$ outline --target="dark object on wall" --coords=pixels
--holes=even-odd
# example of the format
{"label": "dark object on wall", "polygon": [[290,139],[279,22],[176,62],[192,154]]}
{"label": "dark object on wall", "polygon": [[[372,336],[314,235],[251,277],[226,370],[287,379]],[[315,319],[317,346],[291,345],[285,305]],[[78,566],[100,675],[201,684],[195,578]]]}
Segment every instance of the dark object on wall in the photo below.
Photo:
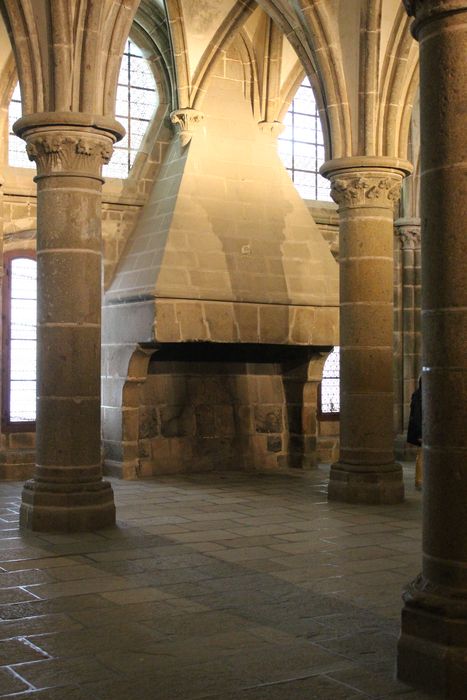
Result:
{"label": "dark object on wall", "polygon": [[420,378],[418,388],[412,393],[410,411],[407,435],[407,442],[413,445],[420,446],[422,441],[422,405],[421,384],[421,380]]}

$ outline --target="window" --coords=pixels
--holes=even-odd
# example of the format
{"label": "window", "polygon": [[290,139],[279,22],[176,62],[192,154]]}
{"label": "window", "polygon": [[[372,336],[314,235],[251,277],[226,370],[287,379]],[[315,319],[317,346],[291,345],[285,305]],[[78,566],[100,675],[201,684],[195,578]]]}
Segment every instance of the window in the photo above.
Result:
{"label": "window", "polygon": [[331,201],[329,181],[319,174],[319,168],[325,161],[324,142],[321,123],[313,91],[309,79],[305,78],[300,86],[284,119],[285,128],[278,140],[278,152],[298,191],[304,199],[313,199]]}
{"label": "window", "polygon": [[3,334],[3,395],[2,400],[3,426],[6,431],[26,431],[35,429],[36,409],[36,312],[37,284],[36,261],[33,254],[28,251],[17,251],[5,254],[5,266],[3,304],[4,327]]}
{"label": "window", "polygon": [[13,132],[12,125],[22,116],[21,95],[19,83],[17,83],[10,102],[8,112],[8,126],[9,130],[8,151],[8,159],[9,165],[16,167],[31,168],[36,168],[35,162],[29,160],[26,150],[26,145],[24,140],[16,136]]}
{"label": "window", "polygon": [[116,113],[116,118],[125,128],[126,134],[123,140],[115,144],[114,151],[110,163],[103,168],[103,175],[107,177],[122,178],[127,177],[133,164],[150,121],[157,106],[158,102],[155,79],[148,63],[134,42],[128,39],[122,59],[117,88]]}
{"label": "window", "polygon": [[[117,88],[116,117],[125,128],[126,134],[123,140],[115,144],[112,158],[109,164],[103,167],[103,173],[105,177],[123,178],[127,177],[133,164],[146,130],[158,103],[158,98],[154,76],[148,63],[135,43],[128,39],[122,59]],[[35,163],[28,158],[25,147],[25,142],[13,133],[12,126],[16,120],[22,116],[20,87],[18,82],[13,93],[9,108],[9,165],[17,167],[36,168]]]}
{"label": "window", "polygon": [[329,355],[323,367],[323,374],[319,389],[318,402],[318,417],[323,420],[338,420],[340,411],[340,390],[339,386],[340,378],[340,347],[334,347],[333,351]]}

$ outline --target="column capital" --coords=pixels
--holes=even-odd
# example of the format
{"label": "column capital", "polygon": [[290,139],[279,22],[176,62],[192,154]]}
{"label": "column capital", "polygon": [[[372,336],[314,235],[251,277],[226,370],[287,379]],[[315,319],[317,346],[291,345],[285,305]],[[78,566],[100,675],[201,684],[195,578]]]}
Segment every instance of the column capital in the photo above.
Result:
{"label": "column capital", "polygon": [[178,127],[181,143],[183,147],[189,144],[195,132],[203,121],[205,116],[203,112],[192,108],[186,108],[173,111],[170,115],[171,123]]}
{"label": "column capital", "polygon": [[421,221],[417,218],[400,218],[395,221],[394,225],[401,242],[401,246],[403,250],[415,250],[420,249],[421,243]]}
{"label": "column capital", "polygon": [[124,136],[124,128],[114,118],[97,117],[80,113],[62,113],[55,112],[28,115],[18,120],[13,126],[14,132],[26,141],[26,149],[29,159],[36,162],[38,175],[36,179],[49,176],[83,176],[101,179],[101,171],[102,165],[109,162],[113,151],[113,144]]}
{"label": "column capital", "polygon": [[384,206],[392,208],[399,199],[401,183],[404,176],[411,172],[412,166],[408,161],[386,157],[375,157],[363,156],[338,159],[325,162],[320,170],[321,174],[331,180],[331,196],[338,205],[343,208],[369,206]]}
{"label": "column capital", "polygon": [[268,121],[264,120],[257,123],[260,130],[260,132],[266,136],[269,136],[273,140],[277,139],[284,130],[285,126],[282,122],[276,121]]}
{"label": "column capital", "polygon": [[449,15],[467,11],[467,4],[465,0],[403,0],[404,5],[408,15],[415,18],[415,20],[411,27],[411,31],[414,37],[417,38],[421,27],[427,23]]}

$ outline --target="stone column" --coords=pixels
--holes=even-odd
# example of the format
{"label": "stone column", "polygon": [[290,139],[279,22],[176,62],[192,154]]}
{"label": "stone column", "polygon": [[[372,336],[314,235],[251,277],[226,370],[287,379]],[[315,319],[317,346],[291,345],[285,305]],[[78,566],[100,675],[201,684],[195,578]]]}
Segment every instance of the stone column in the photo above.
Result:
{"label": "stone column", "polygon": [[466,90],[465,61],[467,53],[467,0],[407,0],[405,4],[415,19],[412,30],[420,45],[422,274],[422,313],[423,359],[422,382],[424,477],[423,518],[423,556],[422,573],[405,591],[398,664],[399,678],[415,686],[454,700],[466,697],[467,681],[467,299],[466,172],[467,134],[465,126]]}
{"label": "stone column", "polygon": [[395,223],[401,250],[402,317],[402,419],[402,429],[406,430],[409,417],[411,396],[417,385],[421,367],[421,252],[420,219],[398,219]]}
{"label": "stone column", "polygon": [[340,392],[340,460],[331,466],[328,496],[330,500],[364,503],[396,503],[403,499],[404,492],[401,466],[394,462],[393,379],[393,219],[395,205],[399,199],[402,177],[410,171],[410,164],[388,158],[356,157],[326,162],[321,172],[332,180],[331,194],[339,206],[340,222],[340,334],[341,359]]}
{"label": "stone column", "polygon": [[[4,273],[3,262],[3,238],[4,234],[3,223],[3,186],[4,182],[2,177],[0,177],[0,308],[2,308],[3,302],[3,277]],[[3,377],[3,365],[4,359],[2,355],[0,362],[0,416],[2,415],[3,407],[1,386]],[[1,347],[4,330],[3,318],[0,327],[0,347]],[[3,449],[3,437],[1,427],[0,430],[0,449]],[[0,139],[0,155],[3,150],[1,147],[1,136]]]}
{"label": "stone column", "polygon": [[100,418],[101,225],[101,165],[109,160],[114,141],[121,137],[122,129],[114,120],[70,113],[44,113],[23,117],[14,126],[16,133],[26,140],[28,156],[37,163],[37,203],[38,207],[37,248],[38,275],[37,382],[37,462],[33,479],[25,484],[22,496],[20,526],[39,531],[68,531],[91,530],[115,524],[115,511],[112,488],[102,480]]}

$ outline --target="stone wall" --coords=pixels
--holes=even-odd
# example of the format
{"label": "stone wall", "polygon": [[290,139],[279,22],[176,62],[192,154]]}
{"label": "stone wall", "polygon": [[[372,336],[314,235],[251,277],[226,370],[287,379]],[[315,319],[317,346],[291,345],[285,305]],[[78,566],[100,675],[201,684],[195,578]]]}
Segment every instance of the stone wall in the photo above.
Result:
{"label": "stone wall", "polygon": [[[291,184],[275,152],[275,143],[268,144],[254,124],[245,128],[246,144],[255,143],[265,161],[260,185],[253,187],[251,176],[257,180],[260,166],[248,156],[251,172],[246,181],[233,173],[228,184],[233,190],[235,216],[249,233],[235,241],[233,254],[238,260],[232,272],[232,279],[243,275],[247,297],[264,298],[263,303],[180,299],[158,299],[150,301],[152,318],[149,335],[136,333],[133,341],[170,342],[204,341],[327,346],[335,338],[338,321],[338,306],[290,304],[294,295],[299,302],[305,299],[306,278],[313,272],[314,284],[317,277],[315,251],[320,249],[318,228],[334,255],[336,251],[338,223],[334,203],[310,203],[310,210],[317,222],[310,218],[305,206]],[[109,179],[103,189],[102,220],[104,281],[106,289],[111,284],[117,266],[137,224],[140,213],[164,162],[173,135],[161,110],[152,125],[129,178],[123,181]],[[35,247],[36,211],[36,187],[32,179],[36,171],[5,166],[4,198],[5,248]],[[256,220],[250,216],[247,226],[243,209],[252,209],[256,200],[266,222],[265,233],[276,236],[277,220],[271,213],[272,199],[266,190],[272,173],[288,201],[285,220],[293,234],[280,235],[281,254],[267,264],[267,274],[271,287],[267,288],[264,265],[257,253],[272,255],[270,246],[264,248],[259,230],[255,231]],[[3,434],[0,449],[1,474],[3,478],[27,478],[33,471],[35,435]],[[112,444],[111,455],[115,446],[113,429],[109,427],[115,412],[115,395],[125,387],[129,394],[126,367],[120,374],[114,366],[105,371],[103,403],[106,429],[111,438],[106,444]],[[306,264],[297,258],[292,245],[303,245],[304,236],[313,240],[313,254],[306,250]],[[134,465],[134,442],[132,436],[127,445],[120,444],[116,460],[119,464],[123,452]],[[113,357],[117,344],[124,355],[126,338],[113,336],[110,350],[104,349],[104,364],[108,355]],[[316,300],[321,304],[336,283],[332,258],[327,264],[333,278],[331,288],[325,283]],[[174,277],[180,281],[182,254],[178,249],[173,255]],[[132,408],[125,415],[117,433],[132,434],[127,425]],[[218,155],[209,145],[203,158],[214,164]],[[272,293],[282,295],[280,304],[270,304]],[[195,163],[193,176],[199,184],[200,163]],[[212,179],[206,179],[209,195],[213,196]],[[241,215],[235,204],[237,196],[243,202]],[[234,91],[225,90],[231,108]],[[209,111],[215,110],[217,96],[213,95]],[[249,118],[241,107],[238,114],[247,122]],[[211,262],[207,252],[203,259],[203,266]],[[273,453],[273,459],[286,456],[283,449],[281,454]],[[283,278],[278,282],[277,274],[290,280],[284,285]],[[255,432],[256,443],[262,442]],[[236,73],[231,79],[241,80]],[[166,250],[166,264],[170,257]]]}
{"label": "stone wall", "polygon": [[321,463],[332,463],[337,461],[339,453],[339,443],[340,425],[339,420],[327,420],[318,419],[317,424],[317,461]]}
{"label": "stone wall", "polygon": [[33,473],[35,460],[35,433],[30,433],[19,432],[7,433],[3,432],[0,436],[0,480],[25,480],[31,477]]}
{"label": "stone wall", "polygon": [[[102,226],[103,248],[104,283],[108,285],[114,272],[116,265],[130,234],[136,223],[144,200],[136,191],[132,194],[122,194],[119,181],[112,181],[104,192],[102,207]],[[29,171],[19,174],[20,169],[10,168],[7,172],[3,208],[5,249],[11,249],[21,246],[22,233],[36,230],[37,199],[34,184],[32,178],[34,171]]]}
{"label": "stone wall", "polygon": [[[338,321],[337,310],[289,306],[275,312],[272,305],[235,304],[235,313],[232,304],[220,302],[181,301],[157,300],[153,335],[163,341],[211,340],[218,342],[237,342],[241,336],[245,341],[266,343],[283,342],[291,344],[324,344],[335,331]],[[133,196],[119,181],[111,181],[105,187],[102,211],[103,226],[104,274],[107,284],[111,277],[117,261],[134,227],[143,203],[141,193],[134,191]],[[33,172],[10,168],[7,172],[6,191],[4,199],[5,249],[25,248],[29,250],[35,248],[36,207],[35,185],[32,181]],[[35,433],[7,433],[0,436],[0,479],[26,479],[32,475],[35,457]],[[323,236],[334,254],[337,247],[337,218],[334,205],[309,202],[309,207]],[[339,424],[318,422],[317,443],[317,461],[332,461],[339,436],[333,433]],[[285,456],[284,450],[279,454],[266,451],[269,461]],[[196,335],[193,325],[201,328],[201,334]],[[106,418],[113,412],[108,406],[105,410]],[[116,382],[122,387],[127,375]],[[261,442],[260,435],[254,434],[258,446]]]}
{"label": "stone wall", "polygon": [[138,419],[138,457],[135,476],[141,477],[177,472],[193,472],[232,469],[275,469],[287,467],[307,468],[316,465],[316,385],[310,367],[317,363],[322,366],[325,355],[317,355],[310,360],[310,352],[276,347],[233,346],[191,344],[166,347],[155,353],[149,363],[147,379],[140,385]]}

